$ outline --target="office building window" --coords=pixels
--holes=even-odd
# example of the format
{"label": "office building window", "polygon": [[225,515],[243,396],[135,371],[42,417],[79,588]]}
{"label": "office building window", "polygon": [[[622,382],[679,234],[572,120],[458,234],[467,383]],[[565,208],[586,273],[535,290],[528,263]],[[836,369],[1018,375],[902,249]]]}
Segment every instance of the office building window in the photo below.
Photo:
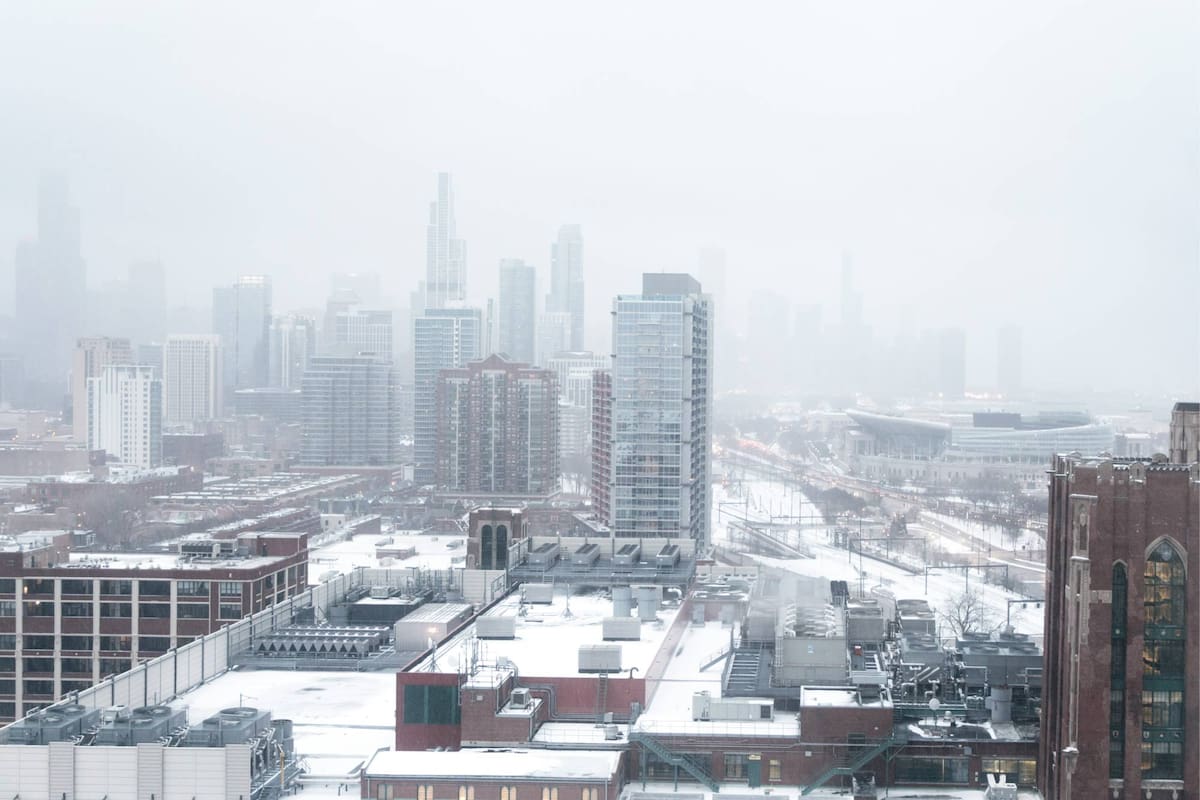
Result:
{"label": "office building window", "polygon": [[1182,556],[1169,542],[1163,541],[1154,547],[1146,560],[1143,585],[1145,630],[1142,659],[1143,665],[1141,774],[1143,779],[1183,779],[1183,755],[1185,742],[1184,713],[1186,642],[1186,579]]}

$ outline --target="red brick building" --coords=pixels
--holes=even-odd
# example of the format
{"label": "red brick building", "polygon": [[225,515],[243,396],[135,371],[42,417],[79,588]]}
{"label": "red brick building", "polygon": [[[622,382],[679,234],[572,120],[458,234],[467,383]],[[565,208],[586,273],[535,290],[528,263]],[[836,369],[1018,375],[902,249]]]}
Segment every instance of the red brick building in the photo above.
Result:
{"label": "red brick building", "polygon": [[1050,483],[1044,681],[1038,782],[1046,800],[1196,800],[1200,791],[1200,465],[1169,464],[1165,458],[1130,461],[1059,456],[1054,460]]}
{"label": "red brick building", "polygon": [[7,721],[50,703],[71,691],[85,689],[107,676],[124,672],[140,663],[307,589],[307,533],[254,533],[241,534],[236,541],[189,542],[189,554],[147,553],[68,553],[62,536],[35,544],[27,533],[0,551],[0,721]]}

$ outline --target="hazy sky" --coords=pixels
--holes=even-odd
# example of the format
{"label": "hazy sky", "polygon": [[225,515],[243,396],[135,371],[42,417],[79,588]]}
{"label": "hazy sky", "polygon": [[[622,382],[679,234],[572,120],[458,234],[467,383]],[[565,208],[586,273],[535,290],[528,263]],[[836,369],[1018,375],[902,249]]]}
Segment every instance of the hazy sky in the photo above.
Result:
{"label": "hazy sky", "polygon": [[1200,384],[1200,23],[1195,2],[1161,3],[619,3],[59,3],[32,1],[0,3],[0,282],[11,296],[11,248],[34,231],[36,175],[45,167],[66,170],[82,213],[84,250],[93,284],[118,275],[136,258],[162,258],[172,302],[207,306],[211,286],[250,271],[273,275],[280,309],[320,304],[330,271],[378,271],[389,294],[403,301],[424,270],[424,224],[439,169],[455,174],[459,234],[467,240],[471,295],[491,295],[501,257],[525,258],[547,276],[549,244],[560,223],[584,226],[590,340],[602,345],[612,293],[637,290],[643,269],[693,269],[700,246],[717,243],[728,251],[730,297],[719,298],[721,316],[744,328],[750,290],[768,285],[797,304],[820,302],[835,321],[840,251],[852,250],[867,316],[881,335],[949,324],[968,327],[969,379],[987,381],[994,362],[994,327],[1009,321],[1025,326],[1028,383],[1081,389],[1147,385],[1162,391],[1195,391]]}

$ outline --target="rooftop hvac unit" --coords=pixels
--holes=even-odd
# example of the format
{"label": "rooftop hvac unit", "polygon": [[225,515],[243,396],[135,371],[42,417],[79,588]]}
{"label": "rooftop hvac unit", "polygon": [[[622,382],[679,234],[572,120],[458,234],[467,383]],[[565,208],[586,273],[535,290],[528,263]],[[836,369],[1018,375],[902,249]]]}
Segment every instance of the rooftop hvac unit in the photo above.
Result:
{"label": "rooftop hvac unit", "polygon": [[620,733],[618,727],[615,725],[606,725],[604,728],[604,737],[606,741],[614,741],[620,739]]}
{"label": "rooftop hvac unit", "polygon": [[528,708],[531,703],[531,697],[528,689],[524,688],[514,688],[510,695],[510,705],[515,708]]}
{"label": "rooftop hvac unit", "polygon": [[483,616],[476,619],[476,636],[481,639],[487,639],[510,640],[515,639],[515,618],[510,616]]}
{"label": "rooftop hvac unit", "polygon": [[621,645],[584,645],[579,647],[579,673],[613,673],[621,671]]}
{"label": "rooftop hvac unit", "polygon": [[391,597],[391,589],[386,586],[372,586],[370,590],[370,597],[376,599],[385,599]]}

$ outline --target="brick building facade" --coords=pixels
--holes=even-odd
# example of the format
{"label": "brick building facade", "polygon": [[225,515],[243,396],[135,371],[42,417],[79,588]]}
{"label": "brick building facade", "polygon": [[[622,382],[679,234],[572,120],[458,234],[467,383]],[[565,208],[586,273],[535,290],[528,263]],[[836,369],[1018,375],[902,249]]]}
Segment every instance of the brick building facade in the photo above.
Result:
{"label": "brick building facade", "polygon": [[134,553],[69,554],[63,535],[25,546],[22,541],[0,553],[0,723],[47,705],[71,691],[86,689],[107,676],[124,672],[140,663],[307,589],[307,533],[254,533],[239,535],[234,552],[219,556]]}
{"label": "brick building facade", "polygon": [[1160,800],[1196,800],[1200,781],[1200,465],[1171,464],[1164,458],[1130,461],[1059,456],[1054,460],[1050,483],[1043,699],[1038,782],[1046,800]]}

